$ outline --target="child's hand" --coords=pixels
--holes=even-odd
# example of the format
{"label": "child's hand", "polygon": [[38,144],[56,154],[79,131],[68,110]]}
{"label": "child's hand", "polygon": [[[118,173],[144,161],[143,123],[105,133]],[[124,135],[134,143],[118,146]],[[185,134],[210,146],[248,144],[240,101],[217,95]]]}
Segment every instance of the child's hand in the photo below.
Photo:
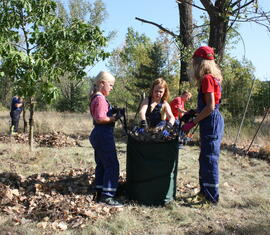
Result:
{"label": "child's hand", "polygon": [[186,133],[196,125],[196,123],[195,125],[193,121],[189,121],[191,122],[187,122],[187,123],[183,125],[181,129]]}

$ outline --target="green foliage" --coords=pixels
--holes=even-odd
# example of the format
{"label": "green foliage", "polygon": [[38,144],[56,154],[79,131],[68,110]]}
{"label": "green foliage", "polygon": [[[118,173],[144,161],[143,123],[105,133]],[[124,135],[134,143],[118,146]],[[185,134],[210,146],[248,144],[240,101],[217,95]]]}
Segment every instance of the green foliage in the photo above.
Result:
{"label": "green foliage", "polygon": [[84,112],[87,110],[88,106],[88,104],[87,99],[88,95],[85,89],[85,87],[81,86],[77,86],[79,87],[71,87],[72,92],[70,92],[71,95],[72,96],[67,98],[63,96],[60,96],[55,105],[56,110],[62,112],[66,111],[73,112]]}
{"label": "green foliage", "polygon": [[19,95],[23,95],[29,100],[40,94],[43,101],[49,103],[57,96],[57,88],[55,84],[64,73],[69,72],[73,74],[73,79],[82,79],[85,75],[84,69],[88,66],[93,64],[100,59],[104,59],[109,55],[102,49],[106,44],[106,39],[100,30],[97,26],[90,26],[82,21],[77,19],[72,20],[70,24],[66,25],[62,19],[56,16],[56,5],[54,1],[46,0],[13,0],[9,1],[0,1],[0,22],[1,26],[0,31],[1,36],[0,40],[5,43],[0,44],[1,68],[1,74],[13,78]]}
{"label": "green foliage", "polygon": [[126,35],[125,44],[124,48],[114,50],[110,59],[109,63],[110,69],[117,79],[114,89],[110,96],[110,100],[116,105],[120,107],[126,106],[134,111],[137,107],[141,96],[143,91],[136,86],[136,75],[140,69],[141,64],[149,64],[150,60],[148,56],[148,53],[151,47],[151,40],[143,34],[141,35],[137,32],[136,32],[130,27]]}
{"label": "green foliage", "polygon": [[0,103],[2,103],[2,105],[9,108],[10,104],[10,102],[12,95],[13,82],[12,81],[10,78],[3,76],[2,78],[0,75]]}
{"label": "green foliage", "polygon": [[149,57],[149,62],[146,64],[141,63],[137,73],[136,71],[135,74],[136,81],[135,85],[139,88],[145,90],[149,88],[154,80],[157,78],[166,76],[165,75],[165,67],[166,59],[163,48],[161,43],[156,43],[156,42],[148,49],[147,54],[148,59]]}
{"label": "green foliage", "polygon": [[[83,112],[87,109],[87,101],[88,91],[85,90],[85,79],[78,79],[78,75],[72,71],[68,71],[64,75],[59,77],[59,82],[56,84],[60,91],[60,97],[55,101],[56,109],[60,111]],[[64,7],[62,3],[58,0],[57,15],[63,19],[66,25],[71,26],[73,22],[77,20],[86,22],[91,29],[94,26],[99,26],[103,22],[107,15],[104,3],[100,0],[97,0],[92,3],[88,0],[68,0],[68,7]],[[110,35],[105,38],[108,38],[112,35]],[[88,65],[95,64],[93,63]]]}
{"label": "green foliage", "polygon": [[261,115],[266,112],[266,109],[270,107],[270,81],[257,81],[258,85],[258,88],[253,97],[253,103],[257,105],[254,106],[254,111],[255,115]]}
{"label": "green foliage", "polygon": [[154,79],[162,76],[168,82],[169,86],[175,88],[175,84],[179,84],[176,80],[180,78],[175,74],[179,68],[179,63],[175,63],[175,58],[178,62],[177,56],[173,53],[176,51],[169,51],[172,49],[171,44],[168,39],[162,35],[159,39],[153,42],[143,34],[136,32],[131,28],[129,28],[125,40],[125,45],[123,48],[114,50],[109,62],[110,66],[110,69],[117,78],[114,90],[110,96],[110,100],[118,104],[126,105],[127,106],[134,111],[136,110],[143,94],[148,96],[149,89]]}
{"label": "green foliage", "polygon": [[[223,69],[222,98],[223,96],[222,106],[221,106],[224,113],[228,113],[228,117],[230,114],[235,121],[242,118],[248,99],[251,90],[252,84],[254,77],[254,69],[251,63],[244,60],[241,62],[235,59],[228,58]],[[255,112],[253,100],[251,99],[246,115],[247,119],[248,118],[254,119],[255,115]],[[256,93],[258,89],[258,83],[255,83],[254,88],[253,86],[252,94]]]}
{"label": "green foliage", "polygon": [[146,64],[149,63],[149,58],[146,56],[148,52],[151,42],[150,38],[149,38],[143,34],[139,36],[139,33],[134,31],[132,28],[128,28],[128,32],[127,32],[125,41],[125,45],[121,51],[120,53],[120,57],[123,62],[127,64],[128,72],[132,74],[136,73],[142,63]]}

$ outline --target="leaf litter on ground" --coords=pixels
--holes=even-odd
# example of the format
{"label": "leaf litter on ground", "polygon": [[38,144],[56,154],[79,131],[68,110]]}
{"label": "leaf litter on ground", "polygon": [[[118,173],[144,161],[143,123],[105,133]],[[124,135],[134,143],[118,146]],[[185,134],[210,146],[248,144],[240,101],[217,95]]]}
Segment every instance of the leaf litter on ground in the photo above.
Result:
{"label": "leaf litter on ground", "polygon": [[[77,137],[77,139],[76,139],[63,133],[54,131],[56,132],[54,132],[46,134],[38,134],[34,135],[34,141],[38,146],[43,147],[65,147],[80,146],[80,144]],[[9,143],[9,142],[13,142],[23,144],[25,144],[29,142],[28,134],[24,133],[16,133],[16,134],[9,136],[10,135],[1,134],[0,137],[0,142]]]}
{"label": "leaf litter on ground", "polygon": [[98,218],[111,216],[121,210],[121,208],[116,208],[108,207],[103,204],[99,204],[92,200],[94,192],[92,186],[94,178],[94,168],[89,169],[74,169],[67,172],[62,172],[58,175],[46,173],[32,175],[26,178],[15,173],[9,173],[5,172],[0,174],[0,211],[12,216],[14,224],[24,224],[28,222],[35,221],[39,228],[49,228],[60,230],[64,230],[71,228],[84,227],[85,223],[90,221],[94,222]]}

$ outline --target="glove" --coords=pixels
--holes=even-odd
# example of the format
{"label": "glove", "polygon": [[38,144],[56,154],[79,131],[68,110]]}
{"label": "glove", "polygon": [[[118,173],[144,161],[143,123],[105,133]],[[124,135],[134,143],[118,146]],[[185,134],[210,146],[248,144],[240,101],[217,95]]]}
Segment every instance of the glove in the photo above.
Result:
{"label": "glove", "polygon": [[156,126],[158,128],[165,128],[166,124],[167,124],[166,121],[162,120],[164,121],[160,121]]}
{"label": "glove", "polygon": [[165,129],[169,131],[173,129],[173,125],[169,122],[166,122]]}
{"label": "glove", "polygon": [[170,132],[169,131],[165,129],[165,130],[162,131],[162,136],[165,137],[166,137],[170,136]]}
{"label": "glove", "polygon": [[136,128],[136,133],[141,134],[143,134],[145,130],[145,128]]}
{"label": "glove", "polygon": [[112,114],[116,114],[118,111],[119,110],[117,106],[114,106],[114,108],[113,106],[111,110]]}
{"label": "glove", "polygon": [[186,133],[196,125],[196,123],[195,125],[193,121],[191,121],[183,125],[181,129]]}
{"label": "glove", "polygon": [[114,117],[116,122],[118,120],[123,116],[123,112],[121,112],[121,110],[118,110]]}
{"label": "glove", "polygon": [[189,121],[195,117],[196,117],[197,114],[195,110],[192,109],[190,110],[184,114],[182,118],[180,120],[184,122],[185,123],[189,122]]}
{"label": "glove", "polygon": [[142,120],[140,123],[140,128],[147,128],[148,126],[146,120]]}
{"label": "glove", "polygon": [[165,137],[166,137],[170,136],[170,132],[173,128],[173,126],[170,122],[166,122],[165,126],[162,132],[162,136]]}

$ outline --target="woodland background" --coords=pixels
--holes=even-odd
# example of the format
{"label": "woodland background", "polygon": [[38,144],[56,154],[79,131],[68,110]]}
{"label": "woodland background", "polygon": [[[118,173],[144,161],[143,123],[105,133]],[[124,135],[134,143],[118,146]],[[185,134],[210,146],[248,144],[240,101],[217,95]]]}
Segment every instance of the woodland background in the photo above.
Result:
{"label": "woodland background", "polygon": [[[159,30],[160,36],[154,41],[145,35],[137,32],[132,28],[127,29],[125,41],[122,47],[116,48],[110,53],[106,51],[106,47],[117,32],[112,31],[108,35],[104,35],[101,26],[108,15],[105,4],[101,0],[93,1],[83,0],[55,1],[47,0],[37,1],[2,1],[0,5],[1,18],[0,45],[0,109],[4,110],[9,109],[12,96],[16,94],[25,97],[25,110],[29,110],[30,115],[29,120],[24,120],[32,132],[34,117],[34,111],[81,112],[88,112],[88,99],[93,79],[85,71],[90,69],[99,61],[109,57],[109,69],[117,79],[116,85],[110,97],[111,104],[121,107],[125,107],[129,113],[135,113],[143,94],[147,95],[151,82],[158,77],[164,77],[168,83],[172,99],[184,90],[189,90],[193,95],[191,102],[187,103],[187,108],[195,108],[197,89],[188,73],[190,61],[194,49],[203,44],[208,44],[216,48],[217,60],[222,70],[224,78],[223,85],[223,97],[221,110],[226,120],[226,124],[234,129],[239,127],[243,118],[243,125],[256,132],[258,125],[269,109],[270,97],[270,83],[269,79],[262,81],[255,78],[253,64],[247,60],[237,60],[230,53],[236,41],[242,38],[237,32],[239,25],[245,22],[253,22],[260,27],[265,27],[269,32],[269,13],[260,8],[260,1],[201,1],[206,13],[202,14],[203,25],[192,24],[192,7],[199,7],[189,1],[178,1],[180,25],[176,32],[172,32],[160,25],[147,21]],[[269,129],[261,128],[262,135],[269,135]],[[216,15],[217,7],[221,13],[221,18]],[[216,32],[218,26],[223,25],[222,31]]]}

